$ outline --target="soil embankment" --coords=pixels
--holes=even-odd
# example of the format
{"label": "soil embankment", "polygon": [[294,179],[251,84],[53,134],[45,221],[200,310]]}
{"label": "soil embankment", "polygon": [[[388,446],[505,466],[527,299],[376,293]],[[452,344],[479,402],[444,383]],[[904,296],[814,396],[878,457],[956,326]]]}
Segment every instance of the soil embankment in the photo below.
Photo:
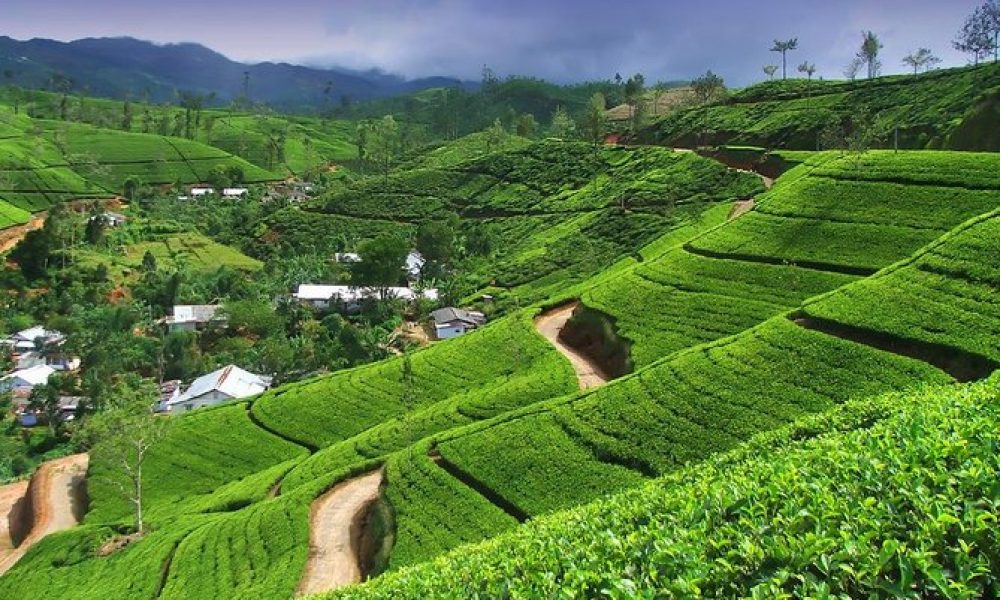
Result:
{"label": "soil embankment", "polygon": [[537,330],[561,353],[570,361],[579,381],[580,389],[588,389],[600,386],[606,383],[610,379],[597,363],[588,356],[566,342],[561,334],[578,306],[579,302],[574,302],[547,311],[536,318],[535,323]]}
{"label": "soil embankment", "polygon": [[[8,540],[0,540],[0,574],[5,573],[26,553],[28,549],[47,535],[77,525],[86,508],[85,479],[89,458],[87,454],[78,454],[43,463],[26,486],[24,495],[13,503],[5,516]],[[8,551],[5,541],[10,541],[12,546]]]}
{"label": "soil embankment", "polygon": [[372,505],[378,500],[384,473],[380,470],[338,484],[313,502],[310,512],[310,547],[306,568],[298,588],[298,595],[315,594],[362,581],[362,574],[360,551],[366,516]]}

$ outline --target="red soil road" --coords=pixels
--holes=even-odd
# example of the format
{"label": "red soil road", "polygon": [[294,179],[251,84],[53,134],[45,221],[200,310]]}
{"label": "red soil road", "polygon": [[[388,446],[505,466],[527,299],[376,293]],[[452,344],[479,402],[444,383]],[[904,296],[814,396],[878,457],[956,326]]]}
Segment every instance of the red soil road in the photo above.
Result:
{"label": "red soil road", "polygon": [[535,323],[536,328],[552,345],[570,361],[578,377],[580,389],[588,389],[600,386],[608,382],[608,378],[596,364],[587,357],[561,340],[558,336],[580,302],[574,302],[548,311],[536,318]]}
{"label": "red soil road", "polygon": [[16,506],[27,493],[28,481],[22,481],[0,487],[0,564],[4,563],[8,555],[14,550],[10,529],[11,519],[16,515],[12,515]]}
{"label": "red soil road", "polygon": [[360,582],[362,578],[359,551],[365,518],[371,505],[380,497],[383,472],[379,470],[338,484],[314,501],[310,510],[310,547],[306,568],[298,587],[298,595],[315,594]]}
{"label": "red soil road", "polygon": [[[30,482],[33,513],[31,531],[17,548],[8,550],[5,546],[0,545],[0,574],[4,573],[16,564],[29,548],[49,534],[73,527],[78,524],[77,516],[80,512],[80,484],[85,476],[89,460],[88,454],[78,454],[43,463],[38,469]],[[9,527],[5,524],[6,531],[9,535]],[[9,543],[9,536],[5,541]]]}

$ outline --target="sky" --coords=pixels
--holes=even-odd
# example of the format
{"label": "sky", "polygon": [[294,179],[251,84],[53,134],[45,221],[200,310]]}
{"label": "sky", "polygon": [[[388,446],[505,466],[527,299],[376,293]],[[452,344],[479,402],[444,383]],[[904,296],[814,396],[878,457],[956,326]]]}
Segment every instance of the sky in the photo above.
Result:
{"label": "sky", "polygon": [[67,41],[84,37],[130,36],[157,42],[198,42],[241,62],[280,61],[317,66],[338,66],[363,70],[374,68],[412,78],[439,75],[478,80],[485,64],[499,75],[530,75],[564,83],[643,73],[647,81],[688,80],[710,69],[722,75],[730,85],[743,85],[764,78],[763,65],[780,63],[780,57],[768,51],[775,39],[799,38],[799,49],[789,55],[789,72],[803,60],[817,65],[817,76],[839,79],[861,42],[862,30],[872,29],[883,42],[884,73],[904,72],[901,57],[920,47],[929,47],[948,66],[964,65],[968,60],[950,47],[956,32],[980,0],[719,0],[698,2],[670,0],[280,0],[1,0],[0,34],[19,39],[41,37]]}

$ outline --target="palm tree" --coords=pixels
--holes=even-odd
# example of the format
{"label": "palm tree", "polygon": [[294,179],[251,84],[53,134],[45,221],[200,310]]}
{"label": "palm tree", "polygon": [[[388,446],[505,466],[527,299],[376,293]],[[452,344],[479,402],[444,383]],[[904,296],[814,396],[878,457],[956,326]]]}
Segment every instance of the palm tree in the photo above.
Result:
{"label": "palm tree", "polygon": [[784,41],[778,40],[774,40],[774,44],[770,50],[773,52],[779,52],[782,57],[782,68],[783,80],[787,78],[787,65],[786,58],[787,52],[797,49],[798,43],[798,38],[792,38]]}
{"label": "palm tree", "polygon": [[863,39],[861,47],[856,56],[867,66],[868,78],[872,79],[878,74],[881,64],[878,59],[878,55],[883,46],[875,33],[871,31],[862,31]]}

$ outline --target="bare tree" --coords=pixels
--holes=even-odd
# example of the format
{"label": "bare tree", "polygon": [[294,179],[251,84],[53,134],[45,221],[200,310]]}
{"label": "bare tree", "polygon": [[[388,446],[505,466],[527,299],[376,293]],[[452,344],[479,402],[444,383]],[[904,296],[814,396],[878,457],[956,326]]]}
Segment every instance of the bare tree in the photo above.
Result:
{"label": "bare tree", "polygon": [[143,509],[143,496],[144,466],[151,450],[168,433],[171,422],[170,418],[157,416],[153,413],[152,408],[158,397],[156,387],[148,379],[137,382],[116,384],[106,401],[108,408],[104,411],[89,417],[79,435],[83,444],[89,448],[94,462],[102,466],[95,471],[95,476],[119,491],[132,506],[135,531],[141,534],[145,532]]}
{"label": "bare tree", "polygon": [[706,104],[724,94],[726,90],[725,84],[723,78],[709,70],[706,74],[694,80],[690,84],[696,96],[701,104]]}
{"label": "bare tree", "polygon": [[860,58],[854,57],[848,64],[845,68],[843,72],[846,78],[851,81],[855,81],[857,77],[859,70],[863,63]]}
{"label": "bare tree", "polygon": [[774,40],[774,44],[770,50],[772,52],[777,52],[781,54],[782,58],[782,78],[783,80],[787,78],[787,63],[786,58],[787,52],[797,49],[798,45],[798,38],[793,38],[784,41],[778,40]]}
{"label": "bare tree", "polygon": [[773,80],[774,76],[778,70],[778,66],[774,65],[765,65],[763,68],[763,72],[768,76],[769,80]]}

